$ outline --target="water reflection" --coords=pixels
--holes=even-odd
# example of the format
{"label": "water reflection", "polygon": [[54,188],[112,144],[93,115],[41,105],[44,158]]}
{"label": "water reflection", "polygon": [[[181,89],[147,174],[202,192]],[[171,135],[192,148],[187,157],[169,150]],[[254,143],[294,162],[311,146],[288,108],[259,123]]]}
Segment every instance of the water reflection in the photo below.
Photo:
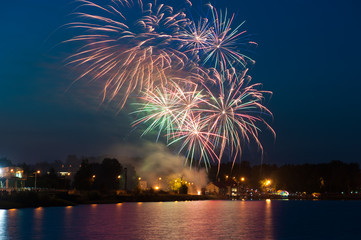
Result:
{"label": "water reflection", "polygon": [[[332,202],[333,213],[338,212],[337,219],[329,217],[322,218],[330,207],[327,202],[297,201],[270,201],[204,201],[182,202],[144,203],[130,203],[99,205],[85,205],[73,207],[61,207],[9,210],[0,210],[0,240],[11,239],[110,239],[225,239],[289,239],[290,235],[296,239],[320,239],[335,239],[342,234],[348,234],[348,239],[356,239],[361,233],[360,228],[353,228],[354,232],[347,231],[349,226],[343,219],[349,218],[353,215],[358,218],[361,211],[358,202]],[[314,231],[328,225],[339,226],[332,228],[323,228],[333,232],[330,238],[321,238],[328,235],[324,232],[318,233]],[[299,225],[307,225],[309,231],[302,230]]]}
{"label": "water reflection", "polygon": [[42,239],[43,237],[43,224],[44,208],[40,207],[39,208],[35,208],[33,211],[33,222],[32,220],[33,228],[32,226],[33,235],[37,236],[38,239]]}
{"label": "water reflection", "polygon": [[[148,203],[129,203],[102,205],[85,205],[76,207],[23,209],[9,211],[3,210],[0,214],[1,233],[5,231],[10,235],[10,239],[87,239],[180,239],[272,239],[272,211],[270,202],[260,201],[255,202],[239,201],[195,201],[193,202],[170,202]],[[6,223],[10,223],[7,230]]]}
{"label": "water reflection", "polygon": [[272,201],[269,199],[268,199],[264,202],[266,202],[265,211],[264,222],[265,220],[264,228],[265,236],[269,236],[268,237],[270,240],[272,235],[272,239],[274,238],[273,227],[272,209]]}
{"label": "water reflection", "polygon": [[0,208],[0,240],[5,240],[7,237],[7,210],[1,210]]}

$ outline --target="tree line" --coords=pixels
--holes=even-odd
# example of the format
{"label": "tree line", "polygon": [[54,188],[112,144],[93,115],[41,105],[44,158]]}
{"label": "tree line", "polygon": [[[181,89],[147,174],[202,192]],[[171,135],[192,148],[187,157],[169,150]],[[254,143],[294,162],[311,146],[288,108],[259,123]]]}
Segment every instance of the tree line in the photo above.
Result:
{"label": "tree line", "polygon": [[239,182],[241,177],[245,177],[245,183],[251,188],[259,188],[262,180],[269,179],[272,181],[272,186],[277,189],[283,189],[292,192],[304,192],[313,193],[311,192],[348,193],[361,190],[361,173],[359,163],[346,163],[339,161],[332,161],[328,163],[310,164],[301,164],[297,165],[291,164],[287,164],[281,166],[266,164],[251,166],[249,162],[243,161],[243,162],[234,164],[230,162],[221,164],[219,173],[217,176],[218,166],[212,166],[208,175],[210,180],[214,182],[225,181],[228,179],[232,179]]}

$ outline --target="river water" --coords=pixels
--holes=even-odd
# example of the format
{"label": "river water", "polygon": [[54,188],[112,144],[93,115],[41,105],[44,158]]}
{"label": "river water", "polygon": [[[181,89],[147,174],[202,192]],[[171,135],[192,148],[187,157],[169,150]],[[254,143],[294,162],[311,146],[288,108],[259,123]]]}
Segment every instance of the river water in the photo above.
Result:
{"label": "river water", "polygon": [[114,239],[219,239],[318,239],[361,239],[361,201],[301,201],[269,200],[267,201],[210,201],[174,202],[131,203],[96,205],[83,205],[72,207],[53,207],[45,208],[0,210],[0,240],[15,239],[65,239],[99,239],[103,240]]}

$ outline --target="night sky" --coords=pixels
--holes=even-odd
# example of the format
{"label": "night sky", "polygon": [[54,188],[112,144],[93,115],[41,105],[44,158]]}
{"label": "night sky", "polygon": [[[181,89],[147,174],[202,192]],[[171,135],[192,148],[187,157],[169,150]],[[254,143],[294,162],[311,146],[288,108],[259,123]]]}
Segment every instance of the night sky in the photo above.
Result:
{"label": "night sky", "polygon": [[[217,0],[215,6],[235,11],[238,23],[246,20],[244,27],[259,45],[252,57],[256,60],[256,64],[250,71],[254,82],[263,82],[263,89],[273,91],[273,97],[267,106],[274,113],[274,120],[271,124],[278,135],[275,142],[268,136],[263,138],[265,150],[264,162],[280,164],[289,163],[316,163],[336,160],[361,163],[360,145],[361,127],[361,83],[360,79],[361,51],[361,2],[353,0],[338,1],[322,0],[317,1],[305,0],[246,1],[232,0]],[[76,7],[71,0],[21,0],[17,1],[2,1],[0,9],[1,36],[0,44],[0,157],[6,157],[16,162],[29,162],[63,160],[69,154],[76,154],[80,156],[96,156],[106,154],[117,144],[138,144],[140,140],[131,130],[129,116],[123,112],[118,113],[114,104],[100,104],[99,89],[85,82],[71,84],[78,74],[65,66],[64,59],[71,54],[72,48],[58,43],[69,38],[69,33],[60,27],[70,21],[69,13]],[[254,158],[251,162],[258,163],[260,159]]]}

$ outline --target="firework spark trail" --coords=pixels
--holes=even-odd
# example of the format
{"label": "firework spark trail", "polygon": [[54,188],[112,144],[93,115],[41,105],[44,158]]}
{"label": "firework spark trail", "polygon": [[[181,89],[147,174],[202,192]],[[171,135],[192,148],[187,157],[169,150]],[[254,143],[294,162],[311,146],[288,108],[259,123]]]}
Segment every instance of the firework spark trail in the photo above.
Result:
{"label": "firework spark trail", "polygon": [[[167,136],[170,136],[174,129],[183,126],[185,121],[189,118],[188,116],[192,113],[193,109],[198,108],[198,106],[202,101],[203,96],[198,89],[198,85],[191,84],[186,84],[186,87],[178,85],[178,84],[169,80],[167,86],[157,87],[155,89],[144,92],[142,97],[139,98],[143,101],[134,104],[138,109],[130,114],[136,114],[142,116],[133,122],[133,127],[143,123],[149,123],[149,125],[143,132],[142,136],[158,128],[157,142],[162,131],[167,132]],[[189,90],[184,90],[186,88]]]}
{"label": "firework spark trail", "polygon": [[245,69],[248,61],[253,61],[252,59],[239,51],[240,47],[241,46],[246,44],[253,43],[248,41],[244,42],[240,41],[246,39],[247,35],[245,35],[246,31],[240,31],[240,29],[244,23],[244,21],[233,29],[232,30],[232,25],[234,20],[235,14],[233,14],[229,19],[228,15],[227,10],[218,12],[216,8],[209,4],[212,13],[213,19],[212,18],[213,25],[209,37],[209,43],[205,49],[206,58],[204,60],[204,64],[208,62],[212,62],[214,67],[215,68],[221,71],[225,71],[228,69],[233,69],[240,65]]}
{"label": "firework spark trail", "polygon": [[[273,115],[263,104],[264,97],[271,92],[258,90],[260,84],[249,84],[247,73],[247,64],[254,61],[243,53],[242,46],[256,44],[248,39],[247,31],[241,31],[242,23],[234,27],[234,13],[230,17],[227,11],[219,11],[210,4],[208,6],[212,16],[208,19],[200,17],[197,22],[190,21],[183,11],[175,11],[173,7],[156,0],[149,1],[135,0],[109,0],[109,4],[98,4],[89,0],[80,0],[81,4],[76,10],[77,21],[69,24],[69,28],[77,29],[82,33],[65,42],[78,42],[83,44],[76,53],[69,57],[68,64],[84,69],[78,80],[84,78],[101,81],[103,85],[103,101],[108,97],[111,101],[118,96],[122,96],[120,109],[122,109],[128,98],[133,95],[138,96],[139,102],[134,104],[137,109],[130,114],[138,116],[131,126],[148,125],[141,136],[157,131],[157,141],[164,135],[168,145],[179,145],[179,152],[184,152],[192,167],[193,162],[203,163],[207,167],[213,162],[220,162],[226,153],[235,160],[241,156],[243,144],[254,141],[263,153],[263,147],[258,137],[260,130],[259,125],[264,125],[274,134],[273,129],[269,126],[264,117]],[[184,0],[188,6],[193,6],[189,0]]]}
{"label": "firework spark trail", "polygon": [[[181,35],[182,40],[184,41],[185,47],[185,52],[192,52],[192,54],[198,56],[200,51],[205,49],[208,48],[211,30],[208,18],[200,18],[197,23],[193,22],[187,26],[184,30]],[[199,62],[198,58],[196,61]]]}
{"label": "firework spark trail", "polygon": [[198,159],[200,165],[203,160],[206,170],[210,165],[210,161],[214,162],[217,161],[219,167],[220,160],[215,151],[215,147],[211,139],[214,138],[221,138],[223,137],[208,131],[208,121],[202,118],[199,114],[195,115],[192,113],[187,115],[188,119],[171,134],[170,138],[171,142],[167,145],[171,145],[180,142],[180,148],[179,153],[181,153],[184,149],[186,153],[186,159],[190,161],[190,166],[192,166],[195,159]]}
{"label": "firework spark trail", "polygon": [[[214,139],[214,145],[219,147],[218,157],[221,159],[224,153],[225,148],[229,147],[234,162],[238,156],[242,154],[241,139],[245,142],[255,141],[259,148],[263,151],[262,145],[258,138],[258,132],[261,130],[256,126],[260,123],[264,124],[275,134],[273,130],[262,117],[266,115],[272,116],[271,112],[262,104],[264,98],[264,94],[272,94],[268,91],[260,91],[257,89],[261,84],[256,84],[248,85],[246,78],[245,72],[239,76],[242,76],[239,82],[234,80],[236,74],[214,74],[217,77],[228,79],[217,79],[219,91],[215,94],[205,85],[209,99],[203,103],[207,106],[201,111],[209,123],[209,131],[223,137]],[[231,84],[227,89],[226,84]]]}
{"label": "firework spark trail", "polygon": [[[90,12],[95,11],[102,12],[104,16],[81,12],[76,13],[80,21],[69,24],[70,28],[82,29],[84,33],[67,41],[70,42],[81,42],[85,44],[78,52],[71,56],[68,63],[77,67],[84,67],[83,73],[77,80],[85,77],[89,77],[95,80],[99,79],[104,82],[103,101],[109,96],[111,100],[121,93],[122,97],[121,106],[122,108],[130,94],[136,90],[151,89],[157,85],[165,85],[169,75],[177,74],[177,71],[182,71],[188,63],[187,55],[178,49],[182,42],[179,37],[179,29],[185,27],[189,21],[183,12],[174,12],[172,7],[162,4],[157,5],[151,3],[144,5],[142,1],[136,1],[116,0],[112,1],[113,5],[101,6],[87,0],[80,0],[82,4],[77,10],[83,9]],[[134,20],[134,12],[138,12],[140,16]]]}
{"label": "firework spark trail", "polygon": [[240,46],[257,45],[255,42],[247,40],[248,36],[245,31],[241,31],[241,27],[243,26],[244,22],[238,25],[233,28],[235,15],[233,13],[229,18],[227,10],[223,11],[219,11],[210,4],[207,4],[211,13],[211,18],[201,18],[196,24],[196,22],[186,25],[183,35],[183,39],[186,47],[185,52],[191,51],[201,59],[201,65],[208,65],[220,71],[225,71],[228,69],[234,69],[240,67],[244,69],[246,68],[249,62],[254,63],[252,59],[240,51],[245,49]]}

